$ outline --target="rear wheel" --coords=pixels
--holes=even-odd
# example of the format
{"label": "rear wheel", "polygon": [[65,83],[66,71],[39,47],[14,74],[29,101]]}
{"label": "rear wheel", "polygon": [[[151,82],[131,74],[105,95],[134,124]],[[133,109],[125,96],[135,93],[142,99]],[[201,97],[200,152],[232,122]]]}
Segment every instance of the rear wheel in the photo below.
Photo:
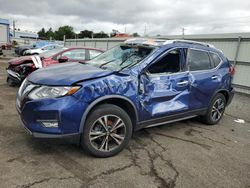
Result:
{"label": "rear wheel", "polygon": [[213,125],[218,123],[222,117],[224,113],[226,105],[226,100],[224,95],[220,93],[219,93],[215,95],[215,96],[211,102],[208,110],[205,116],[202,116],[202,121],[207,124],[209,125]]}
{"label": "rear wheel", "polygon": [[115,155],[124,149],[128,144],[132,134],[132,124],[131,120],[126,112],[118,106],[110,104],[104,104],[99,106],[92,111],[88,117],[84,126],[81,143],[84,149],[94,156],[99,157],[109,157]]}

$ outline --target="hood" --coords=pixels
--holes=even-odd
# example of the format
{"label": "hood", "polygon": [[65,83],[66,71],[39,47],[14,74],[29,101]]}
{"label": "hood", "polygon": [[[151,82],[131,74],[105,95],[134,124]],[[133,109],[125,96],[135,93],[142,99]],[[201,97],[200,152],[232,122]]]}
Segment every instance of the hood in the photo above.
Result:
{"label": "hood", "polygon": [[64,63],[66,64],[62,64],[52,65],[45,68],[39,69],[31,74],[27,79],[31,82],[35,84],[48,85],[62,85],[66,86],[71,85],[76,82],[100,77],[108,75],[112,73],[112,71],[110,71],[102,69],[89,65],[77,63]]}
{"label": "hood", "polygon": [[29,61],[32,60],[31,56],[23,56],[21,57],[15,58],[10,60],[8,63],[12,65],[17,65],[21,64],[25,61]]}

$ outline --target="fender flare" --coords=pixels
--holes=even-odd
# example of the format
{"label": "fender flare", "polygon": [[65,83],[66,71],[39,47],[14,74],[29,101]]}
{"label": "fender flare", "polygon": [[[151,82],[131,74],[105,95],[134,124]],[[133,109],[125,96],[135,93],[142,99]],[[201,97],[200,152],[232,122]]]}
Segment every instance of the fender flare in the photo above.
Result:
{"label": "fender flare", "polygon": [[122,99],[128,102],[129,102],[129,103],[133,108],[135,112],[136,120],[137,123],[138,121],[138,113],[136,107],[133,102],[129,99],[123,96],[117,95],[110,95],[106,96],[103,96],[99,98],[98,98],[89,104],[85,111],[84,111],[83,115],[81,119],[79,130],[80,135],[83,131],[83,130],[87,116],[91,110],[92,110],[95,105],[102,101],[109,99]]}
{"label": "fender flare", "polygon": [[212,96],[209,102],[209,106],[211,102],[215,96],[217,94],[221,92],[226,92],[229,96],[229,91],[226,89],[219,89],[215,91]]}

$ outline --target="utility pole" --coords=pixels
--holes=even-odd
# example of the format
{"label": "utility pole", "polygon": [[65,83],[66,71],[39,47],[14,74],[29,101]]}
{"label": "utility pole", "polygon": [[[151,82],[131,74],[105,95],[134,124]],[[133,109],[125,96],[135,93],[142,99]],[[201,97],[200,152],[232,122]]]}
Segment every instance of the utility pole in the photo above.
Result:
{"label": "utility pole", "polygon": [[15,20],[13,20],[13,37],[15,37]]}
{"label": "utility pole", "polygon": [[65,47],[66,39],[66,35],[63,36],[64,45]]}
{"label": "utility pole", "polygon": [[186,30],[183,26],[182,31],[182,38],[184,39],[185,34],[185,30]]}

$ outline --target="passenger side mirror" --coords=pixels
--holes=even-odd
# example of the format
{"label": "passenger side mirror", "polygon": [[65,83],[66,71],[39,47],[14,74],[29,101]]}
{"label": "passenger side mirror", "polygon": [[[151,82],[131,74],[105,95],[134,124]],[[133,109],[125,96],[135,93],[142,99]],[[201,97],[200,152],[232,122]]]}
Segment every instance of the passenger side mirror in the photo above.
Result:
{"label": "passenger side mirror", "polygon": [[68,61],[68,57],[64,56],[62,56],[58,59],[59,63],[67,62]]}

